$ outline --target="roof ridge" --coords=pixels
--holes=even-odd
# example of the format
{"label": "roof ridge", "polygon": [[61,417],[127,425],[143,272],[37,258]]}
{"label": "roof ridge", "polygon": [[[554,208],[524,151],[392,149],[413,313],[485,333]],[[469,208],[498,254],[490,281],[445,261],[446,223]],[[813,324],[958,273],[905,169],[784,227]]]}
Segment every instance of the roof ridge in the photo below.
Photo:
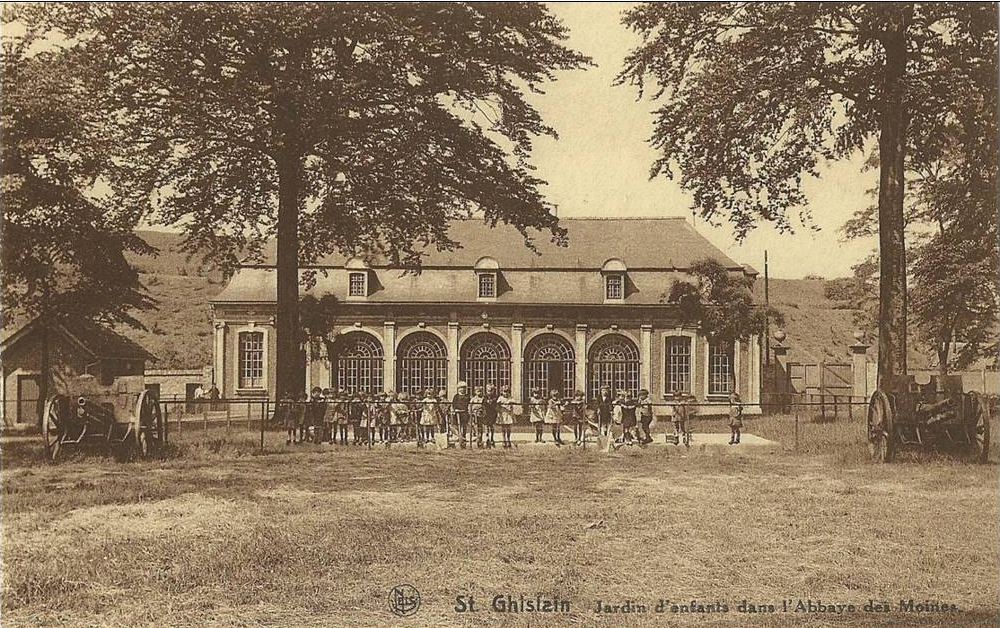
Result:
{"label": "roof ridge", "polygon": [[688,219],[684,216],[558,216],[559,221],[566,220],[621,221],[656,220],[685,221]]}

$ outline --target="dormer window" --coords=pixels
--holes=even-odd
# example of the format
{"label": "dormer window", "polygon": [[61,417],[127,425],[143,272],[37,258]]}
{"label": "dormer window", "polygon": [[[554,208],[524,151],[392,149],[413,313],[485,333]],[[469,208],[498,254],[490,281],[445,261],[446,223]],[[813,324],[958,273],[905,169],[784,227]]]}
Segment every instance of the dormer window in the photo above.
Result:
{"label": "dormer window", "polygon": [[351,272],[349,275],[349,296],[354,297],[362,297],[367,296],[367,273],[361,272]]}
{"label": "dormer window", "polygon": [[624,274],[607,274],[605,278],[606,292],[605,298],[610,301],[623,300],[624,296]]}
{"label": "dormer window", "polygon": [[477,278],[477,300],[482,301],[494,301],[498,297],[499,291],[499,266],[496,260],[490,257],[482,257],[476,263],[474,268]]}
{"label": "dormer window", "polygon": [[346,263],[347,277],[347,295],[349,299],[366,299],[370,294],[370,280],[372,272],[367,263],[363,260],[359,258],[352,258]]}
{"label": "dormer window", "polygon": [[620,302],[625,300],[626,276],[627,267],[620,259],[613,258],[606,261],[602,267],[601,271],[604,279],[604,288],[605,292],[604,297],[604,302]]}
{"label": "dormer window", "polygon": [[478,275],[479,283],[478,298],[496,298],[496,274],[485,272]]}

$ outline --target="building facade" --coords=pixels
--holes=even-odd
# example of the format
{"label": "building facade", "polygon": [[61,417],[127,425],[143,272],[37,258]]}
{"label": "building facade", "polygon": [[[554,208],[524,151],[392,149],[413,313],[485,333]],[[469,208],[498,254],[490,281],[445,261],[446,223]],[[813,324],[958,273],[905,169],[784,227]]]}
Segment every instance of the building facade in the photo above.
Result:
{"label": "building facade", "polygon": [[[418,274],[395,268],[378,259],[331,257],[304,271],[316,273],[307,293],[334,304],[334,330],[320,343],[304,343],[302,357],[307,363],[307,389],[315,386],[371,392],[446,389],[451,395],[460,380],[476,386],[492,383],[510,388],[515,399],[525,401],[531,389],[581,391],[593,398],[601,386],[634,391],[648,388],[654,401],[664,401],[677,389],[694,395],[700,403],[724,406],[732,389],[759,412],[761,361],[759,338],[726,346],[709,343],[699,330],[680,324],[675,306],[663,301],[673,282],[688,279],[692,262],[712,257],[734,273],[755,275],[753,270],[733,262],[680,218],[663,219],[560,219],[568,232],[569,246],[535,240],[531,251],[515,229],[501,225],[491,228],[475,220],[452,222],[448,234],[462,246],[455,251],[427,251]],[[272,264],[242,265],[212,303],[214,322],[214,365],[219,389],[224,397],[273,397],[275,377],[274,321],[276,280]]]}

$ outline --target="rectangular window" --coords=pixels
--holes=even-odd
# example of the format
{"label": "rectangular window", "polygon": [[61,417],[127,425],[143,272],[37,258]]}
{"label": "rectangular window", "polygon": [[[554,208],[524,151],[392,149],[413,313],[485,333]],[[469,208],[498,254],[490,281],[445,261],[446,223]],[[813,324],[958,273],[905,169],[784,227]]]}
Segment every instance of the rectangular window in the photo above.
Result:
{"label": "rectangular window", "polygon": [[624,297],[624,276],[620,274],[611,274],[606,276],[606,300],[622,300]]}
{"label": "rectangular window", "polygon": [[733,389],[733,348],[731,344],[711,344],[709,350],[709,380],[708,395],[728,395]]}
{"label": "rectangular window", "polygon": [[359,272],[353,272],[349,274],[349,296],[356,297],[362,297],[367,296],[366,283],[366,278],[365,273]]}
{"label": "rectangular window", "polygon": [[691,393],[691,341],[689,337],[668,337],[667,342],[667,392],[678,392]]}
{"label": "rectangular window", "polygon": [[496,298],[496,276],[492,273],[481,273],[479,276],[479,298]]}
{"label": "rectangular window", "polygon": [[261,389],[265,387],[264,380],[264,332],[240,332],[238,341],[239,351],[239,387],[245,389]]}

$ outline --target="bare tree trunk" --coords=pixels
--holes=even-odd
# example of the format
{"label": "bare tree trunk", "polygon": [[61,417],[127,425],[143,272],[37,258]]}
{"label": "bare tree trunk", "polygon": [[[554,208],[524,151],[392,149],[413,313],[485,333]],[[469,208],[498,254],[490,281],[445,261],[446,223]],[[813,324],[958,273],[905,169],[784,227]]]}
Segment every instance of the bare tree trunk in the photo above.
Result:
{"label": "bare tree trunk", "polygon": [[301,164],[298,156],[286,154],[279,165],[279,201],[277,227],[277,272],[276,351],[276,399],[288,399],[302,392],[305,382],[304,364],[301,359],[299,314],[298,269],[299,240],[298,235],[298,205],[301,183]]}
{"label": "bare tree trunk", "polygon": [[879,142],[880,174],[878,204],[880,275],[879,294],[878,385],[881,389],[892,375],[907,373],[906,353],[907,323],[906,250],[905,246],[903,209],[904,197],[905,150],[908,115],[905,107],[906,31],[912,8],[905,5],[894,5],[887,8],[888,24],[882,42],[885,50],[884,85]]}
{"label": "bare tree trunk", "polygon": [[44,418],[43,414],[50,391],[49,383],[51,380],[51,357],[50,324],[47,301],[48,297],[46,294],[46,303],[43,307],[41,318],[41,374],[39,384],[38,400],[36,402],[36,417],[38,421],[38,426],[40,430],[44,429]]}

